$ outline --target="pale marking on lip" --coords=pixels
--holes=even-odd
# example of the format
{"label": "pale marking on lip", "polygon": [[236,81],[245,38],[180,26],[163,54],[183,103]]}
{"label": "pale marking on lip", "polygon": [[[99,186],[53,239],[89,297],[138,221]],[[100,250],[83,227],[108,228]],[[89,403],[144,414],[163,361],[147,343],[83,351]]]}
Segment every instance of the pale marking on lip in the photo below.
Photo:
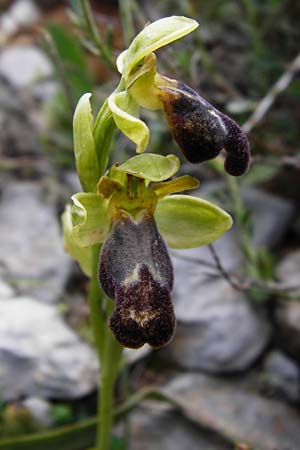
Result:
{"label": "pale marking on lip", "polygon": [[141,265],[139,262],[135,267],[131,274],[127,276],[123,283],[122,284],[126,286],[129,284],[130,284],[139,280],[140,267]]}
{"label": "pale marking on lip", "polygon": [[126,311],[126,318],[130,318],[131,319],[143,326],[149,322],[149,321],[154,319],[159,315],[157,311],[152,311],[152,312],[145,310],[147,311],[142,311],[138,312],[133,308],[129,309],[131,310]]}

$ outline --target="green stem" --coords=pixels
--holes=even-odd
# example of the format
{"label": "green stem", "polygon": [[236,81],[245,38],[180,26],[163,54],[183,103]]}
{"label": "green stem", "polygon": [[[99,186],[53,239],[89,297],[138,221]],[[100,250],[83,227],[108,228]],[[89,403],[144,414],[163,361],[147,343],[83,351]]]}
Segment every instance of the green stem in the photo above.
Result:
{"label": "green stem", "polygon": [[234,210],[241,235],[241,242],[244,254],[246,257],[249,264],[248,270],[249,268],[252,273],[252,268],[256,266],[256,254],[253,248],[248,228],[244,221],[245,210],[238,183],[236,179],[230,175],[226,174],[229,189],[233,200]]}
{"label": "green stem", "polygon": [[98,396],[97,442],[97,450],[109,450],[112,424],[113,410],[113,395],[114,385],[118,371],[122,352],[122,348],[113,337],[107,325],[107,320],[114,307],[113,302],[105,298],[103,292],[99,286],[98,279],[98,265],[100,245],[94,245],[92,248],[92,275],[90,285],[88,298],[90,307],[91,321],[95,343],[98,354],[99,362],[101,363]]}
{"label": "green stem", "polygon": [[108,64],[110,68],[114,67],[114,63],[112,59],[112,56],[109,51],[103,43],[100,35],[97,29],[93,15],[91,9],[90,4],[88,0],[80,0],[80,3],[87,30],[90,36],[90,37],[97,49],[100,57]]}
{"label": "green stem", "polygon": [[129,46],[135,35],[134,28],[132,13],[132,6],[131,1],[127,0],[119,0],[119,5],[120,15],[122,23],[123,34],[126,47],[130,47]]}
{"label": "green stem", "polygon": [[[123,347],[116,341],[109,328],[105,327],[105,344],[101,370],[100,385],[101,386],[98,405],[100,413],[99,418],[101,425],[101,430],[98,428],[97,439],[97,448],[100,450],[109,450],[111,439],[111,432],[113,421],[113,401],[114,387],[120,363]],[[114,307],[112,301],[108,300],[107,305],[107,315],[110,315]]]}
{"label": "green stem", "polygon": [[88,299],[90,310],[91,323],[95,342],[95,344],[98,355],[99,363],[102,360],[104,351],[104,332],[106,325],[105,320],[105,316],[103,308],[103,293],[99,285],[98,278],[98,264],[100,249],[101,248],[100,244],[92,245],[92,276],[90,282],[89,288]]}

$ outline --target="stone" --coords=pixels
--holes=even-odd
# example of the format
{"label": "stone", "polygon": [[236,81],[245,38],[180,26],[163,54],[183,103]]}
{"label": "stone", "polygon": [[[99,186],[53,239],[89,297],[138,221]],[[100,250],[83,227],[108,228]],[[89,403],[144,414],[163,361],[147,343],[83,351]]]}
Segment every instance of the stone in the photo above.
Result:
{"label": "stone", "polygon": [[288,401],[296,403],[300,401],[300,370],[297,366],[294,361],[278,350],[274,350],[269,354],[264,362],[263,371],[263,387],[267,388],[271,393],[272,395],[286,398]]}
{"label": "stone", "polygon": [[16,91],[9,82],[0,76],[0,102],[1,106],[0,113],[0,127],[1,131],[0,138],[0,155],[7,157],[20,157],[36,155],[40,149],[38,133],[28,115],[28,108],[20,94]]}
{"label": "stone", "polygon": [[0,17],[0,43],[18,31],[22,27],[31,25],[39,19],[40,15],[39,11],[36,5],[30,0],[19,0],[13,2],[12,6]]}
{"label": "stone", "polygon": [[14,292],[13,288],[4,281],[0,279],[0,301],[6,301],[14,296],[15,293]]}
{"label": "stone", "polygon": [[[219,373],[245,370],[258,358],[269,342],[270,332],[270,325],[262,308],[255,307],[243,292],[233,289],[216,268],[216,264],[208,246],[193,249],[172,251],[175,277],[173,296],[175,311],[178,323],[174,339],[168,347],[163,350],[165,356],[186,369],[204,370],[214,373]],[[265,247],[269,248],[279,243],[287,228],[294,210],[293,204],[253,188],[244,191],[243,196],[246,205],[252,213],[253,229],[253,244],[255,248]],[[238,230],[235,225],[213,244],[224,269],[230,273],[238,273],[243,264],[244,259],[241,249]],[[217,182],[209,182],[196,192],[196,196],[208,198],[224,189],[224,184]]]}
{"label": "stone", "polygon": [[30,413],[33,418],[41,425],[46,428],[53,426],[52,409],[51,404],[46,400],[42,398],[38,397],[28,397],[21,403]]}
{"label": "stone", "polygon": [[178,295],[177,285],[178,281],[176,270],[175,272],[175,287],[174,294],[175,312],[178,322],[177,327],[173,341],[163,351],[169,359],[187,369],[203,370],[214,373],[222,373],[245,370],[257,359],[268,343],[270,335],[270,327],[262,313],[254,308],[244,294],[235,290],[224,280],[220,280],[203,283],[196,278],[190,283],[190,273],[186,277],[186,282],[189,289],[184,296],[182,292]]}
{"label": "stone", "polygon": [[3,191],[0,206],[0,269],[2,276],[13,281],[14,285],[20,293],[33,296],[42,301],[50,303],[58,301],[63,292],[72,267],[72,260],[64,251],[61,233],[54,206],[48,203],[41,187],[37,182],[23,181],[11,181]]}
{"label": "stone", "polygon": [[43,51],[34,46],[26,44],[19,44],[17,45],[11,46],[4,48],[0,55],[0,74],[9,80],[12,85],[18,88],[24,88],[30,86],[35,81],[49,77],[53,71],[51,63]]}
{"label": "stone", "polygon": [[202,374],[190,373],[175,377],[171,382],[162,389],[182,411],[185,416],[203,428],[214,432],[224,439],[234,442],[242,442],[254,449],[267,450],[283,449],[298,450],[300,439],[300,419],[297,410],[277,400],[266,398],[240,385],[236,377],[230,381],[211,377]]}
{"label": "stone", "polygon": [[299,276],[300,260],[300,249],[297,250],[289,253],[281,260],[277,267],[277,272],[279,279],[283,282],[295,287],[299,287],[300,292],[300,280]]}
{"label": "stone", "polygon": [[221,439],[211,433],[197,427],[169,408],[156,407],[153,405],[145,406],[139,408],[130,415],[131,432],[131,441],[130,450],[151,450],[155,449],[172,450],[181,450],[185,449],[192,450],[197,450],[201,449],[210,450],[229,450],[233,449]]}
{"label": "stone", "polygon": [[[279,346],[298,361],[299,361],[300,349],[300,304],[299,300],[290,300],[278,297],[277,304],[275,309],[276,331],[276,338]],[[295,288],[299,286],[293,293],[300,295],[300,283],[299,275],[300,261],[300,250],[296,250],[296,251],[289,253],[280,263],[277,268],[278,278],[285,284]]]}
{"label": "stone", "polygon": [[96,388],[98,368],[97,359],[94,351],[75,334],[65,323],[54,306],[43,304],[35,299],[27,297],[19,297],[8,300],[10,302],[0,302],[0,389],[2,401],[16,400],[25,396],[36,396],[44,398],[65,399],[74,399],[88,394]]}

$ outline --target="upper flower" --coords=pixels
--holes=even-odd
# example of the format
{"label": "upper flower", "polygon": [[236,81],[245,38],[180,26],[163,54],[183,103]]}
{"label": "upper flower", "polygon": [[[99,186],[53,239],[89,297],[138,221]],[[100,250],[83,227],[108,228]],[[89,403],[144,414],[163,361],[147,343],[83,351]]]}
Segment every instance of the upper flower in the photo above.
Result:
{"label": "upper flower", "polygon": [[216,109],[195,91],[183,83],[160,75],[156,69],[156,58],[153,51],[193,31],[198,25],[194,20],[174,16],[159,20],[146,26],[136,37],[128,48],[119,57],[117,61],[118,68],[122,75],[124,90],[111,95],[108,102],[117,126],[136,144],[138,153],[146,149],[149,138],[149,130],[145,123],[139,119],[139,110],[140,106],[151,109],[163,109],[167,121],[174,137],[187,159],[193,163],[197,163],[209,160],[217,156],[222,149],[226,151],[225,169],[230,175],[239,176],[246,172],[250,162],[250,150],[247,138],[238,125],[230,118]]}

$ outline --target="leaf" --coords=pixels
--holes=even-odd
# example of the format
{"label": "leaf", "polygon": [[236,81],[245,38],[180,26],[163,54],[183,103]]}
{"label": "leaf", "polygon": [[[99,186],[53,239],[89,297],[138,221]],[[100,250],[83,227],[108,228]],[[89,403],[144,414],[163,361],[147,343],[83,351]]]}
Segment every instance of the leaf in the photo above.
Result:
{"label": "leaf", "polygon": [[78,262],[80,266],[83,271],[87,276],[91,276],[92,268],[92,258],[91,249],[87,247],[83,248],[78,246],[77,242],[73,239],[73,226],[72,221],[71,206],[67,205],[63,214],[62,215],[63,234],[65,250]]}
{"label": "leaf", "polygon": [[148,144],[150,133],[146,124],[137,117],[139,113],[139,106],[128,92],[123,91],[123,92],[113,94],[109,97],[108,102],[109,107],[112,111],[113,117],[118,128],[131,140],[137,145],[136,152],[141,153],[145,150]]}
{"label": "leaf", "polygon": [[147,25],[145,27],[134,39],[128,49],[121,53],[117,60],[117,67],[119,71],[126,78],[134,67],[147,55],[164,46],[188,34],[197,28],[198,24],[195,20],[180,16],[172,16],[170,17],[163,18]]}
{"label": "leaf", "polygon": [[[63,66],[63,69],[67,79],[72,89],[72,93],[76,100],[85,92],[92,89],[93,87],[88,71],[88,65],[87,60],[75,34],[72,34],[67,31],[65,27],[56,23],[51,23],[46,27],[54,42],[56,50]],[[57,73],[58,69],[56,69]]]}
{"label": "leaf", "polygon": [[174,155],[163,156],[156,154],[147,153],[142,155],[137,155],[129,159],[124,163],[118,167],[119,170],[124,171],[137,177],[143,178],[148,180],[157,182],[165,180],[171,177],[178,171],[180,163],[178,158]]}
{"label": "leaf", "polygon": [[162,234],[170,247],[179,249],[196,247],[209,244],[219,238],[224,232],[230,228],[232,224],[232,220],[230,215],[220,208],[207,201],[195,197],[182,195],[174,195],[165,198],[159,201],[155,213],[155,217],[159,230]]}
{"label": "leaf", "polygon": [[82,187],[85,192],[96,192],[97,185],[99,178],[98,162],[95,147],[93,135],[93,117],[90,102],[91,93],[86,93],[80,98],[75,111],[73,121],[74,146],[75,158],[77,171]]}
{"label": "leaf", "polygon": [[108,207],[108,201],[99,195],[91,193],[79,193],[72,196],[74,204],[72,208],[72,219],[73,229],[72,236],[79,246],[84,247],[90,246],[97,243],[103,242],[107,235],[109,230],[109,221],[107,209]]}

